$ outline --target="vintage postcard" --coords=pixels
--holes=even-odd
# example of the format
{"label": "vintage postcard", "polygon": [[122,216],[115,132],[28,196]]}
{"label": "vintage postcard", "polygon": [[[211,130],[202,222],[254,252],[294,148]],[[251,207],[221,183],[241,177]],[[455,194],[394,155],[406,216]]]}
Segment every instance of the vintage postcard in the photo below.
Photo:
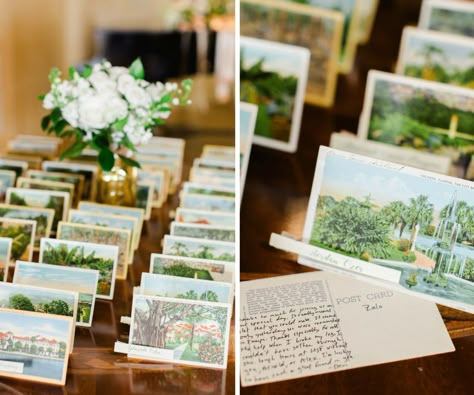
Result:
{"label": "vintage postcard", "polygon": [[233,284],[234,279],[234,267],[233,263],[200,258],[194,258],[181,256],[160,254],[152,253],[150,259],[150,273],[159,274],[177,277],[183,277],[211,281],[224,282]]}
{"label": "vintage postcard", "polygon": [[10,260],[11,251],[13,239],[9,237],[0,237],[0,282],[6,282],[8,279],[8,272]]}
{"label": "vintage postcard", "polygon": [[17,261],[13,279],[13,283],[36,286],[46,288],[71,291],[79,293],[78,307],[76,321],[77,326],[90,327],[92,323],[96,296],[96,292],[99,276],[99,271],[97,270],[60,266],[40,263]]}
{"label": "vintage postcard", "polygon": [[218,179],[222,181],[229,181],[233,182],[236,176],[235,170],[228,170],[230,169],[222,170],[204,168],[192,167],[190,171],[190,175],[189,180],[192,182],[197,182],[192,179],[195,177],[209,177],[209,179],[214,179],[212,178]]}
{"label": "vintage postcard", "polygon": [[205,144],[202,150],[201,158],[208,159],[220,160],[229,161],[235,160],[235,147],[231,146],[217,145],[209,144]]}
{"label": "vintage postcard", "polygon": [[218,240],[231,242],[235,242],[235,227],[226,227],[213,225],[199,224],[194,224],[178,222],[173,221],[170,226],[170,235],[196,238],[212,240]]}
{"label": "vintage postcard", "polygon": [[179,206],[176,211],[175,221],[185,223],[191,223],[213,225],[225,227],[235,227],[235,214],[231,213],[201,210],[183,208]]}
{"label": "vintage postcard", "polygon": [[163,203],[167,200],[169,192],[170,176],[169,169],[140,170],[139,168],[138,173],[138,182],[154,182],[154,187],[152,199],[152,207],[157,208],[161,207]]}
{"label": "vintage postcard", "polygon": [[441,0],[423,0],[418,25],[421,29],[426,29],[461,35],[469,37],[474,37],[474,25],[473,21],[474,15],[474,4],[468,1],[450,0],[451,1]]}
{"label": "vintage postcard", "polygon": [[9,187],[14,187],[15,185],[16,174],[14,171],[10,170],[0,170],[0,202],[4,201],[6,196],[6,192]]}
{"label": "vintage postcard", "polygon": [[[369,276],[379,277],[376,268],[384,268],[400,276],[395,288],[439,303],[474,313],[474,250],[472,246],[474,235],[472,212],[474,208],[474,182],[437,174],[321,146],[319,153],[303,234],[303,241],[313,246],[315,260],[300,257],[297,262],[316,267],[318,261],[328,266],[347,268],[344,261],[362,262],[367,267],[375,270],[364,273]],[[389,281],[382,281],[388,287]]]}
{"label": "vintage postcard", "polygon": [[10,263],[14,265],[17,260],[26,260],[30,261],[32,259],[34,247],[37,222],[33,220],[28,220],[11,218],[1,217],[0,220],[0,237],[7,237],[13,240],[10,257]]}
{"label": "vintage postcard", "polygon": [[222,187],[214,185],[201,184],[190,182],[185,182],[182,186],[182,191],[186,193],[208,195],[230,197],[235,197],[235,188]]}
{"label": "vintage postcard", "polygon": [[23,219],[36,221],[36,227],[35,242],[34,246],[35,250],[39,248],[40,239],[44,237],[49,237],[51,232],[55,212],[53,209],[39,208],[4,204],[0,204],[0,217],[6,218]]}
{"label": "vintage postcard", "polygon": [[440,314],[435,304],[346,277],[327,272],[311,272],[245,282],[241,282],[241,318],[240,322],[241,344],[241,381],[243,387],[292,379],[437,354],[451,352],[455,350]]}
{"label": "vintage postcard", "polygon": [[[190,175],[192,176],[189,178],[190,182],[200,184],[206,184],[210,186],[214,186],[226,188],[235,188],[235,180],[232,178],[224,178],[217,176],[209,175],[205,174],[205,175],[201,174],[197,175],[195,173]],[[192,171],[197,168],[193,168]]]}
{"label": "vintage postcard", "polygon": [[211,240],[193,238],[177,236],[165,235],[163,240],[163,254],[199,258],[231,262],[235,262],[235,243]]}
{"label": "vintage postcard", "polygon": [[181,181],[181,173],[182,165],[180,159],[163,156],[151,155],[138,154],[135,159],[141,163],[146,170],[146,166],[156,167],[160,167],[168,169],[170,173],[170,182],[172,187],[175,188],[178,186]]}
{"label": "vintage postcard", "polygon": [[[241,36],[240,41],[240,94],[241,100],[254,104],[258,109],[256,116],[253,142],[258,145],[293,153],[297,150],[302,116],[310,56],[310,52],[307,48]],[[267,89],[270,85],[274,89]]]}
{"label": "vintage postcard", "polygon": [[99,271],[100,272],[96,294],[97,298],[111,300],[113,300],[119,250],[118,246],[66,240],[42,238],[41,243],[39,257],[39,262],[48,264],[72,267],[86,268]]}
{"label": "vintage postcard", "polygon": [[55,191],[60,191],[69,193],[70,197],[70,206],[72,206],[72,201],[75,194],[75,189],[74,184],[69,183],[52,181],[46,180],[34,179],[23,177],[19,177],[16,183],[16,187],[26,189],[35,189]]}
{"label": "vintage postcard", "polygon": [[307,82],[306,101],[313,104],[328,107],[333,104],[336,87],[338,70],[338,61],[340,56],[343,33],[344,16],[341,12],[285,1],[276,2],[272,0],[241,0],[240,5],[240,32],[242,36],[252,37],[291,45],[295,45],[309,49],[311,53]]}
{"label": "vintage postcard", "polygon": [[258,112],[258,106],[254,104],[244,102],[240,102],[240,143],[239,157],[240,171],[240,180],[241,192],[240,196],[242,196],[249,162],[253,139],[255,132],[255,128]]}
{"label": "vintage postcard", "polygon": [[230,197],[214,196],[196,194],[182,193],[180,196],[180,207],[184,208],[188,208],[202,210],[235,213],[235,198]]}
{"label": "vintage postcard", "polygon": [[28,162],[19,160],[5,159],[1,159],[0,157],[0,170],[5,170],[14,171],[17,178],[21,176],[25,173],[28,168]]}
{"label": "vintage postcard", "polygon": [[219,170],[235,170],[235,160],[226,160],[210,158],[204,158],[198,157],[193,160],[193,167],[198,167]]}
{"label": "vintage postcard", "polygon": [[144,220],[150,220],[153,205],[153,201],[155,189],[155,185],[154,181],[138,181],[137,186],[136,207],[144,210]]}
{"label": "vintage postcard", "polygon": [[28,165],[28,169],[40,169],[43,159],[41,156],[37,156],[18,153],[14,153],[8,152],[8,153],[0,155],[0,159],[14,160],[17,161],[26,162]]}
{"label": "vintage postcard", "polygon": [[56,231],[58,222],[67,218],[67,214],[70,206],[70,194],[66,192],[43,190],[20,188],[9,188],[7,191],[6,202],[7,204],[30,207],[43,208],[50,208],[54,209],[55,213],[52,226],[52,231]]}
{"label": "vintage postcard", "polygon": [[116,279],[126,279],[128,270],[130,245],[131,241],[131,234],[129,230],[99,226],[88,225],[65,222],[60,222],[58,227],[57,238],[59,240],[66,240],[87,242],[105,245],[111,245],[118,246],[119,250],[116,273]]}
{"label": "vintage postcard", "polygon": [[232,305],[220,303],[181,299],[177,299],[139,295],[134,295],[133,300],[128,351],[128,357],[152,360],[204,367],[225,369],[227,365],[227,359],[229,343],[230,321],[232,313]]}
{"label": "vintage postcard", "polygon": [[171,276],[143,272],[141,277],[140,290],[141,294],[146,295],[157,296],[182,299],[199,300],[210,302],[224,303],[228,303],[232,304],[233,300],[233,295],[232,284],[221,282],[202,280],[191,278]]}
{"label": "vintage postcard", "polygon": [[434,153],[450,157],[460,169],[460,177],[464,178],[469,166],[474,138],[474,90],[465,88],[457,87],[446,84],[371,70],[368,77],[363,110],[360,118],[358,134],[360,138],[365,138],[393,145],[412,148],[422,151]]}
{"label": "vintage postcard", "polygon": [[369,42],[379,4],[379,0],[365,0],[361,1],[359,0],[359,13],[360,15],[358,23],[358,33],[357,35],[359,44],[364,45]]}
{"label": "vintage postcard", "polygon": [[73,184],[75,188],[74,196],[73,201],[73,207],[77,206],[78,202],[82,198],[82,194],[84,186],[84,175],[80,174],[67,173],[57,172],[44,171],[40,170],[28,170],[26,173],[26,177],[34,179],[38,179],[59,182],[63,182]]}
{"label": "vintage postcard", "polygon": [[428,152],[424,152],[409,148],[405,148],[391,145],[376,141],[357,138],[353,133],[335,132],[331,134],[330,143],[330,147],[336,149],[371,157],[375,159],[380,159],[406,165],[424,170],[435,172],[440,174],[449,175],[451,168],[451,161],[449,157],[445,157]]}
{"label": "vintage postcard", "polygon": [[138,221],[136,217],[112,214],[108,214],[97,211],[69,210],[68,222],[80,224],[100,226],[114,228],[130,230],[132,243],[131,242],[129,255],[133,256],[133,251],[137,249],[139,244],[138,225]]}
{"label": "vintage postcard", "polygon": [[71,342],[74,335],[74,323],[71,317],[61,316],[25,311],[6,309],[0,308],[0,315],[0,372],[1,376],[50,384],[61,385],[65,384]]}
{"label": "vintage postcard", "polygon": [[[406,26],[403,31],[401,44],[396,71],[399,74],[433,81],[437,81],[463,87],[474,89],[474,73],[471,72],[474,68],[474,38],[440,32],[424,30],[416,28],[410,26]],[[471,18],[474,24],[474,13]]]}
{"label": "vintage postcard", "polygon": [[92,164],[75,162],[51,161],[44,161],[42,167],[44,171],[52,172],[69,173],[83,175],[84,177],[84,181],[82,195],[82,199],[88,199],[92,200],[95,199],[97,186],[98,167],[96,164]]}
{"label": "vintage postcard", "polygon": [[10,140],[7,145],[8,152],[18,152],[30,154],[34,154],[49,157],[57,156],[60,143],[59,141],[50,141],[38,139],[33,140],[21,138],[19,139]]}

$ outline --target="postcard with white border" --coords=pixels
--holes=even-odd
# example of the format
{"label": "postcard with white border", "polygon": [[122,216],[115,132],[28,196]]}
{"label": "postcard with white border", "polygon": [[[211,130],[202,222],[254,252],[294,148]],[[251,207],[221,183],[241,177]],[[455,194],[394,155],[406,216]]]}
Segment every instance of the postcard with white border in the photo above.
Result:
{"label": "postcard with white border", "polygon": [[6,282],[8,278],[8,272],[10,261],[11,250],[13,239],[9,237],[0,237],[0,282]]}
{"label": "postcard with white border", "polygon": [[305,100],[310,103],[326,107],[331,106],[334,100],[337,82],[338,68],[338,61],[340,57],[344,18],[341,12],[315,7],[304,4],[298,4],[288,1],[260,0],[241,0],[240,5],[240,32],[242,36],[250,37],[304,47],[311,51]]}
{"label": "postcard with white border", "polygon": [[[23,348],[23,352],[15,351],[7,347],[0,352],[0,376],[58,385],[65,385],[67,368],[70,351],[70,346],[74,333],[74,323],[71,317],[52,315],[40,313],[6,309],[0,308],[0,334],[6,343],[11,342],[15,344],[19,342]],[[39,352],[40,346],[43,352]]]}
{"label": "postcard with white border", "polygon": [[258,110],[258,106],[254,104],[244,102],[240,102],[240,146],[239,153],[240,175],[241,197],[243,192],[251,151],[252,143],[254,136]]}
{"label": "postcard with white border", "polygon": [[210,281],[216,281],[220,282],[233,283],[234,279],[234,267],[233,263],[200,258],[196,258],[162,254],[152,253],[150,257],[150,273],[159,274],[177,277],[184,277]]}
{"label": "postcard with white border", "polygon": [[24,173],[28,168],[28,162],[20,160],[4,159],[0,159],[0,170],[5,170],[14,171],[16,175],[16,177],[21,177]]}
{"label": "postcard with white border", "polygon": [[[232,313],[232,305],[228,304],[191,300],[157,297],[142,295],[134,295],[133,300],[128,350],[128,357],[175,363],[179,364],[212,368],[225,369],[227,365],[230,329],[230,321]],[[154,333],[158,331],[158,337]]]}
{"label": "postcard with white border", "polygon": [[198,157],[200,158],[195,158],[193,161],[193,167],[199,167],[220,170],[226,170],[226,169],[235,171],[235,160],[228,160],[208,158],[204,158]]}
{"label": "postcard with white border", "polygon": [[[474,89],[474,76],[472,72],[474,68],[474,38],[467,37],[435,31],[424,30],[410,26],[406,26],[403,31],[396,70],[397,74],[434,81],[437,81],[449,84]],[[474,13],[472,19],[474,24]]]}
{"label": "postcard with white border", "polygon": [[129,257],[131,238],[131,234],[129,230],[100,226],[87,225],[68,222],[60,222],[58,226],[57,239],[62,240],[66,240],[86,242],[118,246],[119,250],[116,273],[116,279],[126,279],[128,271]]}
{"label": "postcard with white border", "polygon": [[151,214],[153,206],[153,200],[155,189],[155,181],[142,181],[137,181],[137,188],[136,207],[144,210],[144,220],[148,220],[151,218]]}
{"label": "postcard with white border", "polygon": [[230,161],[235,160],[235,147],[231,146],[219,145],[207,144],[203,146],[201,158],[217,160],[221,160]]}
{"label": "postcard with white border", "polygon": [[195,300],[199,300],[216,303],[227,303],[231,304],[233,300],[232,284],[222,282],[202,280],[191,278],[163,275],[143,272],[141,276],[140,289],[141,294],[146,295],[183,299]]}
{"label": "postcard with white border", "polygon": [[156,169],[152,170],[138,170],[138,182],[154,182],[154,187],[152,199],[152,208],[160,208],[163,204],[167,200],[169,192],[170,176],[168,169]]}
{"label": "postcard with white border", "polygon": [[31,260],[33,256],[37,222],[33,220],[29,220],[12,218],[0,217],[0,237],[8,237],[13,239],[10,257],[10,263],[14,265],[16,260]]}
{"label": "postcard with white border", "polygon": [[235,227],[235,214],[233,213],[220,212],[204,210],[190,209],[179,207],[176,209],[175,221],[185,223],[192,223],[212,225],[216,225],[226,227]]}
{"label": "postcard with white border", "polygon": [[235,179],[236,175],[235,169],[229,170],[231,169],[213,169],[196,167],[192,167],[190,171],[190,175],[189,180],[193,183],[193,177],[197,176],[201,176],[220,179],[223,181],[232,181]]}
{"label": "postcard with white border", "polygon": [[[300,255],[298,262],[313,267],[319,267],[318,261],[325,266],[352,270],[356,275],[359,265],[366,267],[364,278],[382,279],[384,285],[451,307],[474,313],[474,278],[471,273],[474,266],[474,249],[470,246],[474,237],[471,215],[465,214],[474,211],[474,182],[424,171],[393,163],[323,147],[320,147],[303,233],[303,242],[311,244],[314,254],[311,259]],[[378,269],[384,269],[389,276],[396,273],[398,277],[387,279]],[[353,268],[347,266],[347,262],[353,262]]]}
{"label": "postcard with white border", "polygon": [[113,300],[119,251],[119,247],[115,245],[100,244],[85,242],[57,239],[43,238],[40,245],[39,262],[49,264],[62,266],[86,268],[94,270],[98,270],[100,274],[96,294],[97,298],[109,300]]}
{"label": "postcard with white border", "polygon": [[378,8],[379,4],[379,0],[364,0],[359,2],[359,11],[360,15],[358,23],[358,36],[357,34],[359,44],[363,45],[368,43],[370,39]]}
{"label": "postcard with white border", "polygon": [[45,288],[78,292],[79,297],[76,321],[77,326],[89,327],[92,325],[96,296],[96,292],[99,276],[99,271],[97,270],[60,266],[34,262],[16,261],[13,283],[36,286]]}
{"label": "postcard with white border", "polygon": [[2,202],[5,200],[6,192],[9,187],[11,187],[15,186],[16,173],[12,170],[0,170],[0,202]]}
{"label": "postcard with white border", "polygon": [[211,240],[177,236],[165,235],[163,241],[163,254],[207,259],[231,262],[235,262],[235,251],[236,247],[235,243]]}
{"label": "postcard with white border", "polygon": [[474,15],[474,3],[467,1],[447,0],[423,0],[418,25],[420,28],[456,34],[474,38],[474,25],[473,21]]}
{"label": "postcard with white border", "polygon": [[180,196],[180,207],[185,208],[197,209],[201,210],[222,212],[235,213],[235,198],[231,197],[227,197],[207,195],[197,194],[182,193]]}
{"label": "postcard with white border", "polygon": [[231,197],[235,197],[235,188],[222,187],[214,185],[201,184],[190,182],[185,182],[182,186],[182,192],[194,194],[200,194],[218,196]]}
{"label": "postcard with white border", "polygon": [[70,183],[61,182],[45,180],[28,178],[24,177],[20,177],[17,179],[16,186],[17,188],[28,189],[34,189],[54,191],[60,191],[70,193],[69,209],[72,205],[75,194],[75,189],[74,184]]}
{"label": "postcard with white border", "polygon": [[310,272],[251,281],[241,282],[241,318],[240,322],[241,344],[241,382],[244,387],[379,364],[456,351],[440,314],[435,304],[329,272]]}
{"label": "postcard with white border", "polygon": [[235,242],[235,227],[225,227],[218,225],[194,224],[178,222],[173,221],[170,225],[170,235],[189,237],[213,240],[218,240],[231,242]]}

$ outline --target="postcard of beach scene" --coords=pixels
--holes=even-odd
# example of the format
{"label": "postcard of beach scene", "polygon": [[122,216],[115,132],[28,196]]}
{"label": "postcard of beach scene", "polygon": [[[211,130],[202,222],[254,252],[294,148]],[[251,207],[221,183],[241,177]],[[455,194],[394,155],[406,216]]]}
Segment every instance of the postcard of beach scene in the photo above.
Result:
{"label": "postcard of beach scene", "polygon": [[201,184],[197,183],[189,182],[184,182],[182,185],[182,192],[194,194],[210,195],[214,196],[233,197],[235,198],[235,188],[222,187],[214,185]]}
{"label": "postcard of beach scene", "polygon": [[119,247],[115,245],[98,244],[92,243],[57,239],[43,238],[41,242],[39,257],[39,262],[49,264],[72,267],[86,268],[96,270],[100,272],[96,293],[98,298],[112,300],[114,295],[115,281],[119,251]]}
{"label": "postcard of beach scene", "polygon": [[5,204],[0,204],[0,217],[6,218],[23,219],[36,221],[36,229],[34,246],[34,250],[38,250],[41,237],[49,237],[51,232],[53,222],[55,213],[53,209],[40,208]]}
{"label": "postcard of beach scene", "polygon": [[137,181],[136,207],[144,210],[144,220],[150,220],[153,204],[153,200],[155,188],[155,184],[154,181],[142,181]]}
{"label": "postcard of beach scene", "polygon": [[6,203],[14,205],[41,208],[50,208],[54,209],[55,213],[52,226],[52,231],[56,232],[58,222],[67,218],[67,214],[70,207],[70,194],[66,192],[44,190],[17,188],[8,188],[6,199]]}
{"label": "postcard of beach scene", "polygon": [[220,212],[233,213],[235,212],[236,202],[234,197],[230,197],[214,196],[199,194],[182,193],[180,196],[180,203],[179,207],[200,210]]}
{"label": "postcard of beach scene", "polygon": [[[6,283],[0,283],[0,308],[5,308],[14,310],[33,311],[40,313],[72,317],[75,325],[76,319],[79,296],[77,292],[62,290],[56,290],[33,286],[14,283]],[[70,352],[72,353],[73,349],[74,337],[71,337]]]}
{"label": "postcard of beach scene", "polygon": [[193,278],[210,281],[216,281],[220,282],[233,283],[234,279],[234,267],[233,263],[207,259],[152,253],[150,259],[150,273],[167,275],[169,276]]}
{"label": "postcard of beach scene", "polygon": [[96,292],[99,276],[99,271],[97,270],[60,266],[41,263],[18,261],[16,263],[13,281],[15,283],[53,289],[78,292],[79,296],[77,311],[76,322],[77,326],[89,327],[92,325],[96,296]]}
{"label": "postcard of beach scene", "polygon": [[473,21],[474,15],[474,4],[468,1],[452,0],[448,1],[442,0],[423,0],[418,25],[420,28],[456,34],[474,38],[474,25]]}
{"label": "postcard of beach scene", "polygon": [[[256,105],[258,108],[254,130],[253,143],[263,146],[287,152],[296,152],[298,144],[310,56],[310,51],[306,48],[247,37],[240,37],[241,64],[240,75],[240,92],[241,100]],[[268,89],[269,85],[273,85],[273,89]]]}
{"label": "postcard of beach scene", "polygon": [[189,237],[213,240],[218,240],[231,242],[235,242],[235,227],[224,227],[217,225],[193,224],[178,222],[173,221],[170,225],[170,235]]}
{"label": "postcard of beach scene", "polygon": [[297,4],[287,1],[259,0],[241,0],[240,5],[240,32],[242,36],[249,37],[303,47],[307,48],[311,52],[305,100],[312,104],[327,107],[331,106],[334,100],[337,81],[338,67],[338,61],[340,57],[343,32],[344,17],[342,13],[327,9],[319,8],[304,4]]}
{"label": "postcard of beach scene", "polygon": [[181,208],[183,207],[178,207],[176,211],[175,217],[175,221],[185,223],[194,223],[201,224],[216,225],[226,227],[235,227],[235,213],[229,213],[204,210]]}
{"label": "postcard of beach scene", "polygon": [[65,385],[67,368],[70,351],[71,338],[73,337],[74,325],[73,319],[70,317],[33,312],[0,308],[0,336],[1,340],[0,351],[0,376],[59,385]]}
{"label": "postcard of beach scene", "polygon": [[[377,266],[398,274],[399,282],[395,288],[448,306],[474,313],[474,182],[420,170],[397,164],[332,149],[321,146],[319,153],[303,234],[303,241],[313,246],[314,260],[300,256],[297,262],[317,268],[319,260],[326,268],[344,268],[350,270],[343,261],[363,262],[368,271],[361,278],[378,278]],[[393,284],[384,279],[383,285]]]}
{"label": "postcard of beach scene", "polygon": [[16,177],[21,177],[28,168],[28,162],[19,160],[6,159],[0,158],[0,170],[4,170],[13,171],[15,172]]}
{"label": "postcard of beach scene", "polygon": [[[401,44],[396,71],[399,74],[433,81],[437,81],[463,87],[474,89],[474,74],[472,71],[474,68],[474,38],[467,37],[440,32],[424,30],[416,28],[410,26],[406,26],[403,31]],[[474,14],[472,20],[474,24]]]}
{"label": "postcard of beach scene", "polygon": [[228,283],[202,280],[191,278],[170,276],[143,272],[141,277],[140,288],[140,293],[144,295],[158,296],[170,298],[197,300],[222,303],[232,303],[232,285]]}
{"label": "postcard of beach scene", "polygon": [[168,196],[169,177],[169,171],[166,169],[157,169],[152,171],[138,170],[138,182],[153,182],[154,184],[153,194],[152,201],[152,207],[157,208],[161,207],[166,200]]}
{"label": "postcard of beach scene", "polygon": [[181,256],[207,259],[231,262],[235,262],[235,243],[186,237],[165,235],[163,240],[163,254]]}
{"label": "postcard of beach scene", "polygon": [[119,250],[116,273],[116,279],[126,279],[128,271],[129,256],[131,240],[131,234],[129,230],[99,226],[88,225],[66,222],[60,222],[58,227],[57,238],[59,240],[65,240],[87,242],[105,245],[113,245],[118,246]]}
{"label": "postcard of beach scene", "polygon": [[14,265],[17,260],[30,260],[32,259],[34,247],[36,230],[36,221],[32,220],[28,220],[11,218],[0,217],[0,237],[12,238],[12,244],[10,258],[10,264]]}
{"label": "postcard of beach scene", "polygon": [[13,241],[13,239],[8,237],[0,237],[0,282],[6,282],[8,279],[8,271],[9,267],[11,250]]}
{"label": "postcard of beach scene", "polygon": [[166,298],[143,295],[134,295],[133,300],[128,351],[128,356],[132,358],[139,358],[202,367],[225,369],[227,365],[230,323],[232,312],[232,305],[220,303],[181,299]]}
{"label": "postcard of beach scene", "polygon": [[14,171],[10,170],[0,170],[0,202],[4,201],[6,196],[6,192],[9,187],[13,187],[15,184],[16,174]]}
{"label": "postcard of beach scene", "polygon": [[463,88],[442,83],[377,71],[371,70],[368,75],[363,111],[359,123],[358,136],[362,138],[450,157],[458,168],[460,178],[465,178],[471,160],[474,137],[474,89]]}

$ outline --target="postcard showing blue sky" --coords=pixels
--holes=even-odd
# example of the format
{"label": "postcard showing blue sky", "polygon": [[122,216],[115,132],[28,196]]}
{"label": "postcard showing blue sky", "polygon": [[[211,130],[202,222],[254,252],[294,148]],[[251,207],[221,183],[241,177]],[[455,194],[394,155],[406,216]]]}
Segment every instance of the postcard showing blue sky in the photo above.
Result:
{"label": "postcard showing blue sky", "polygon": [[185,256],[198,258],[231,261],[235,261],[235,243],[192,238],[166,235],[165,234],[163,246],[163,254]]}

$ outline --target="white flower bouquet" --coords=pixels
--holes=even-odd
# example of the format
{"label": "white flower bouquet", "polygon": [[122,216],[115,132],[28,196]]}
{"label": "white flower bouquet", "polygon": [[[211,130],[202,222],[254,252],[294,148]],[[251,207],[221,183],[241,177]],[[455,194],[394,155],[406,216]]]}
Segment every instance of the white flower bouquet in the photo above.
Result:
{"label": "white flower bouquet", "polygon": [[128,166],[140,167],[139,163],[125,154],[124,150],[135,151],[137,145],[145,144],[152,136],[152,128],[163,123],[169,116],[173,106],[190,104],[189,97],[192,85],[192,80],[184,80],[180,83],[151,83],[144,80],[144,69],[140,59],[136,59],[129,68],[121,67],[114,67],[107,61],[87,67],[80,73],[72,66],[69,70],[69,80],[62,80],[60,71],[56,68],[52,69],[49,76],[51,91],[39,97],[43,102],[43,108],[52,111],[41,120],[42,129],[59,137],[75,137],[72,145],[62,153],[61,159],[78,156],[87,147],[97,151],[99,164],[105,172],[113,168],[116,153]]}

